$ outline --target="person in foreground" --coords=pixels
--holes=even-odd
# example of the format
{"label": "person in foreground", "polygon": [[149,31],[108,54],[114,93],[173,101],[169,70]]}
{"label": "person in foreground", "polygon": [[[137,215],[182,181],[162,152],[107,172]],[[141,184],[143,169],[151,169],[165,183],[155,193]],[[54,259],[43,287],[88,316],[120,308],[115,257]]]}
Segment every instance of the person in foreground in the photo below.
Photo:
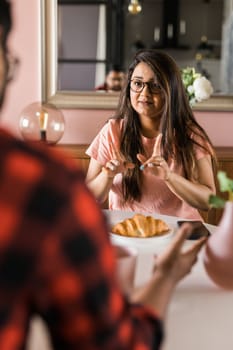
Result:
{"label": "person in foreground", "polygon": [[125,74],[121,68],[117,65],[112,65],[109,69],[107,74],[105,80],[104,84],[100,85],[95,88],[96,91],[117,92],[121,91],[124,83],[125,78]]}
{"label": "person in foreground", "polygon": [[137,52],[129,69],[125,86],[120,96],[119,105],[114,117],[110,118],[88,148],[86,152],[91,158],[86,180],[89,187],[100,202],[104,202],[108,199],[110,209],[167,214],[192,219],[202,219],[198,210],[209,210],[208,198],[211,193],[215,193],[214,169],[216,168],[216,156],[211,142],[206,133],[196,120],[186,96],[179,68],[171,57],[164,52],[157,50],[150,49]]}
{"label": "person in foreground", "polygon": [[[24,348],[31,318],[35,315],[40,315],[47,325],[54,349],[72,350],[77,349],[126,350],[159,349],[163,336],[163,322],[168,304],[174,289],[179,280],[189,273],[205,240],[199,240],[185,252],[181,251],[181,246],[191,230],[187,225],[178,231],[168,248],[155,259],[155,271],[150,281],[129,299],[123,294],[115,276],[116,261],[113,247],[110,243],[106,219],[86,185],[82,171],[71,161],[67,161],[62,153],[39,143],[25,142],[16,138],[8,132],[0,129],[0,158],[1,162],[0,177],[0,350],[19,350]],[[11,26],[10,3],[6,0],[0,0],[0,88],[1,106],[4,99],[10,68],[7,49],[7,37]]]}

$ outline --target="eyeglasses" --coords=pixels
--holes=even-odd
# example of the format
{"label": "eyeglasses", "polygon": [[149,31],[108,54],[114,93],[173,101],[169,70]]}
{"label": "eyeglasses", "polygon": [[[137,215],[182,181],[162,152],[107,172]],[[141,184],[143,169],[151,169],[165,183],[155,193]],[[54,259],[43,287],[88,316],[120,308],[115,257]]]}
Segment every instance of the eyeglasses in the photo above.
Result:
{"label": "eyeglasses", "polygon": [[143,90],[146,85],[148,86],[148,88],[152,94],[157,94],[161,93],[161,86],[154,82],[144,82],[140,80],[136,79],[132,79],[130,82],[130,89],[134,92],[139,93],[143,91]]}
{"label": "eyeglasses", "polygon": [[20,62],[19,58],[9,53],[6,54],[7,70],[7,74],[6,78],[7,82],[9,82],[13,80],[18,70],[18,69]]}

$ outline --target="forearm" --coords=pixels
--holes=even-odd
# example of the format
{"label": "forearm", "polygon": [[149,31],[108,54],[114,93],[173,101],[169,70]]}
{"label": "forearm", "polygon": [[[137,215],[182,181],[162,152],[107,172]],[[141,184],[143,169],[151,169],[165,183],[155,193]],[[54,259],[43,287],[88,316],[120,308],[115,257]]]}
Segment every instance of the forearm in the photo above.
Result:
{"label": "forearm", "polygon": [[160,274],[155,273],[151,280],[147,284],[146,286],[140,288],[133,292],[131,297],[131,301],[136,303],[140,303],[151,308],[155,310],[155,312],[159,315],[161,319],[164,319],[166,315],[168,305],[176,283],[173,283],[169,277],[170,276],[164,276]]}
{"label": "forearm", "polygon": [[132,293],[131,298],[132,302],[141,303],[154,309],[162,320],[165,318],[170,299],[177,284],[181,280],[191,272],[193,266],[196,262],[198,253],[206,241],[206,237],[198,240],[185,250],[183,248],[184,241],[191,234],[191,225],[185,223],[176,233],[173,239],[163,252],[156,256],[153,276],[146,285],[137,290]]}
{"label": "forearm", "polygon": [[88,187],[94,195],[97,200],[102,203],[105,202],[108,197],[109,192],[112,186],[113,180],[114,177],[110,177],[107,172],[103,171],[101,171],[94,179],[87,181],[87,185]]}
{"label": "forearm", "polygon": [[192,182],[179,175],[175,173],[171,172],[168,177],[169,178],[165,181],[170,190],[178,197],[186,202],[190,205],[198,209],[203,210],[208,210],[209,206],[208,201],[209,197],[215,190],[201,184]]}

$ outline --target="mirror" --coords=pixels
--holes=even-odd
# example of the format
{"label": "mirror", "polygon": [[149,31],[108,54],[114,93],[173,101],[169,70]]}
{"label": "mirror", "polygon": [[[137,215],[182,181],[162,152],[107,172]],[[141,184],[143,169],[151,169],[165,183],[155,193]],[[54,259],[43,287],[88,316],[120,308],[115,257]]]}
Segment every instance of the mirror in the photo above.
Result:
{"label": "mirror", "polygon": [[[60,34],[58,25],[60,18],[58,18],[58,0],[41,0],[42,38],[42,100],[54,104],[59,108],[102,109],[115,109],[118,99],[118,93],[100,93],[89,90],[76,90],[59,88],[58,60],[59,54],[59,38]],[[208,100],[197,104],[193,109],[207,111],[229,111],[233,110],[233,95],[215,94]],[[103,3],[107,3],[105,0]]]}

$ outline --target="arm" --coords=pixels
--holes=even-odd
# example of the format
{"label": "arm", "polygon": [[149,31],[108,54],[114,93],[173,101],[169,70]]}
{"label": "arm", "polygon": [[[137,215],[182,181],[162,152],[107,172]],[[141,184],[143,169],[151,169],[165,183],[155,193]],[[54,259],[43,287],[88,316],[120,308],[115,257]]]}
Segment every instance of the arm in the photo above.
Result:
{"label": "arm", "polygon": [[216,192],[215,183],[212,164],[211,161],[211,156],[206,154],[203,157],[196,161],[196,172],[197,176],[195,181],[191,181],[187,179],[182,176],[171,171],[166,161],[160,155],[160,143],[162,135],[161,133],[156,141],[151,159],[147,159],[142,155],[140,154],[137,156],[141,163],[143,163],[142,170],[146,171],[150,171],[153,175],[165,181],[170,190],[178,197],[182,200],[186,201],[190,205],[198,209],[203,210],[209,210],[208,198],[209,200],[209,195]]}
{"label": "arm", "polygon": [[181,176],[172,172],[168,172],[166,176],[166,180],[167,185],[173,193],[174,193],[180,198],[185,201],[192,206],[198,209],[203,210],[209,210],[209,204],[208,202],[210,194],[216,193],[215,183],[211,161],[211,156],[206,156],[197,161],[198,182],[193,182],[184,178]]}
{"label": "arm", "polygon": [[87,185],[94,195],[97,200],[101,203],[105,202],[107,198],[113,182],[114,176],[115,175],[110,173],[112,172],[104,171],[102,165],[98,163],[95,159],[91,158],[86,178],[86,181]]}
{"label": "arm", "polygon": [[153,157],[146,161],[140,154],[138,157],[140,161],[145,161],[143,171],[149,171],[155,176],[165,181],[167,185],[174,194],[181,199],[185,201],[190,205],[198,209],[203,210],[208,210],[209,208],[208,200],[210,195],[216,192],[214,177],[211,161],[211,157],[207,155],[199,160],[198,159],[196,164],[197,168],[198,177],[196,182],[187,179],[180,175],[175,173],[170,170],[168,165],[164,159],[159,156]]}
{"label": "arm", "polygon": [[177,233],[173,240],[170,244],[160,255],[155,258],[155,262],[154,273],[151,279],[146,286],[138,290],[131,296],[131,300],[135,302],[140,302],[155,309],[163,320],[165,318],[167,309],[174,289],[179,281],[190,272],[193,265],[197,259],[197,255],[203,245],[206,241],[206,238],[202,238],[196,242],[189,248],[185,252],[182,248],[184,241],[190,234],[190,225],[185,224]]}

